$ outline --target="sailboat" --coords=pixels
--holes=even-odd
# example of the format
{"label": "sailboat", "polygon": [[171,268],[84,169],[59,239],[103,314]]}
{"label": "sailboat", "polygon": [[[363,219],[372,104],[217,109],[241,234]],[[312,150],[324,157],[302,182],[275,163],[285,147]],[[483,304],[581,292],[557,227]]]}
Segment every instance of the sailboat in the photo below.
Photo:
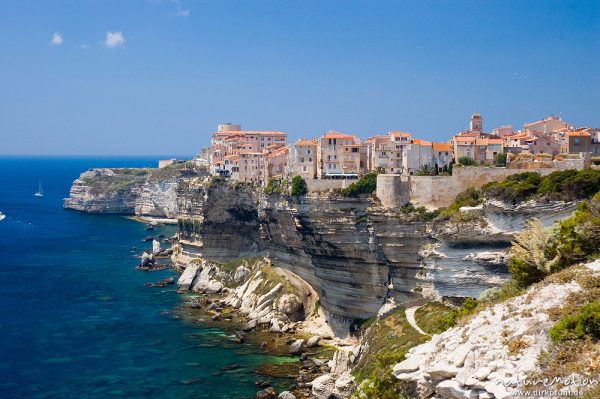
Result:
{"label": "sailboat", "polygon": [[39,197],[43,197],[43,190],[41,181],[39,181],[39,187],[38,192],[35,193],[34,196]]}

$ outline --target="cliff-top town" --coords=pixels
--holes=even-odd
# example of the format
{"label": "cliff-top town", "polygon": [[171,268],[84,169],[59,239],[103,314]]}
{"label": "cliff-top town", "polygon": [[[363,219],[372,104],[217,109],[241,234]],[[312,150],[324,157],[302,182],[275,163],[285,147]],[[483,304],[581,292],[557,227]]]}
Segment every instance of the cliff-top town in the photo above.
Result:
{"label": "cliff-top town", "polygon": [[[525,124],[522,129],[515,132],[511,126],[497,127],[489,133],[484,132],[482,116],[476,112],[471,116],[469,129],[455,134],[448,142],[433,142],[414,137],[411,132],[393,131],[362,140],[358,137],[330,130],[318,138],[301,139],[287,145],[287,134],[279,131],[252,131],[242,130],[241,126],[229,123],[220,125],[212,136],[210,147],[203,148],[196,158],[198,162],[208,165],[212,174],[236,181],[265,185],[269,180],[299,175],[306,179],[354,179],[367,172],[376,170],[389,174],[414,175],[448,175],[453,164],[481,166],[504,166],[508,163],[524,158],[532,162],[559,160],[566,158],[583,158],[600,155],[600,128],[574,127],[557,116],[549,116],[539,121]],[[160,167],[170,164],[175,160],[166,160],[159,163]]]}

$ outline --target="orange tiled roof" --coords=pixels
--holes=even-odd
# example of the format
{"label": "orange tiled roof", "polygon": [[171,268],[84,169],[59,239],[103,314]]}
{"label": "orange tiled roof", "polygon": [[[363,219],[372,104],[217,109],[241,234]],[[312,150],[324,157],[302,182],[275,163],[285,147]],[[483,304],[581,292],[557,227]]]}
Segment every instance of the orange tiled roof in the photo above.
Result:
{"label": "orange tiled roof", "polygon": [[354,137],[352,136],[337,132],[333,131],[330,131],[326,133],[320,138],[333,138],[337,139],[354,140]]}
{"label": "orange tiled roof", "polygon": [[504,140],[502,139],[490,139],[492,138],[488,139],[489,144],[503,144]]}
{"label": "orange tiled roof", "polygon": [[527,133],[523,132],[524,133],[518,133],[513,135],[507,136],[506,135],[505,139],[526,139],[530,137],[531,136]]}
{"label": "orange tiled roof", "polygon": [[452,149],[450,144],[448,143],[434,143],[436,142],[432,143],[433,149],[435,151],[451,151]]}
{"label": "orange tiled roof", "polygon": [[431,146],[432,144],[433,143],[424,140],[418,139],[412,139],[411,142],[413,144],[415,144],[423,146]]}
{"label": "orange tiled roof", "polygon": [[280,156],[284,154],[288,153],[289,149],[288,147],[282,147],[275,150],[274,150],[266,156],[270,158]]}
{"label": "orange tiled roof", "polygon": [[316,140],[312,139],[313,140],[302,139],[295,141],[295,145],[306,146],[304,145],[316,146],[317,144]]}
{"label": "orange tiled roof", "polygon": [[474,138],[476,137],[472,137],[466,136],[467,137],[461,136],[455,136],[453,139],[458,142],[470,142],[474,143],[476,139]]}
{"label": "orange tiled roof", "polygon": [[568,136],[571,136],[576,137],[574,136],[580,137],[584,137],[591,136],[589,132],[586,130],[582,130],[578,131],[572,131],[567,133]]}
{"label": "orange tiled roof", "polygon": [[215,132],[214,135],[223,137],[232,136],[258,135],[265,136],[286,136],[288,135],[284,132],[276,131],[254,131],[249,130],[245,131],[240,131],[230,132],[232,131],[226,132],[228,131],[222,132]]}
{"label": "orange tiled roof", "polygon": [[392,137],[410,137],[410,133],[406,132],[396,131],[390,131],[388,134]]}

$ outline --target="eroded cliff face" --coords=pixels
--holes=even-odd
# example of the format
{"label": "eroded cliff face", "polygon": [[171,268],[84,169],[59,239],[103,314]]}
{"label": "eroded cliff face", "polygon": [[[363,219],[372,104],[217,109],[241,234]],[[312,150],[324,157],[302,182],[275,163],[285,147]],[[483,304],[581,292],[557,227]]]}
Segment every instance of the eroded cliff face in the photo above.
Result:
{"label": "eroded cliff face", "polygon": [[74,182],[69,193],[69,197],[64,200],[63,206],[68,209],[91,213],[98,213],[147,216],[166,218],[177,218],[176,189],[180,181],[198,176],[205,175],[204,171],[185,164],[176,164],[159,169],[141,168],[112,168],[92,169],[83,173]]}
{"label": "eroded cliff face", "polygon": [[292,271],[310,284],[318,294],[329,322],[337,333],[344,335],[355,321],[373,317],[389,297],[395,297],[401,302],[420,296],[412,291],[419,282],[417,275],[419,270],[418,249],[427,241],[424,224],[417,222],[404,222],[381,211],[373,210],[370,198],[354,199],[321,196],[294,198],[278,196],[267,196],[248,186],[223,184],[215,185],[198,180],[183,183],[178,187],[177,204],[180,216],[180,239],[175,261],[186,263],[197,257],[224,263],[242,256],[268,256],[276,266]]}

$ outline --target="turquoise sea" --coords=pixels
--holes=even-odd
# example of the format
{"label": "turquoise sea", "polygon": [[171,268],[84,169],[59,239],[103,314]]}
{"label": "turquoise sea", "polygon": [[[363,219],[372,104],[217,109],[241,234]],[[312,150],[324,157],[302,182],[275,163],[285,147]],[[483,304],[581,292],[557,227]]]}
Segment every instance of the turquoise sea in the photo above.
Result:
{"label": "turquoise sea", "polygon": [[[134,269],[138,261],[134,256],[151,245],[141,241],[148,233],[144,225],[119,216],[91,215],[62,210],[62,198],[67,197],[71,183],[81,172],[92,167],[115,167],[154,166],[160,157],[130,158],[66,158],[0,157],[0,211],[6,216],[0,223],[0,398],[9,398],[243,398],[254,397],[257,389],[253,383],[260,378],[253,371],[258,365],[286,360],[265,354],[251,344],[237,345],[222,331],[174,318],[172,312],[182,300],[173,287],[149,288],[144,283],[175,275],[173,271],[144,272]],[[175,228],[166,226],[151,233],[172,235]],[[32,196],[38,187],[38,179],[43,183],[44,197],[39,198]],[[273,381],[279,390],[290,383],[285,380]],[[222,368],[239,363],[239,368],[227,371]]]}

